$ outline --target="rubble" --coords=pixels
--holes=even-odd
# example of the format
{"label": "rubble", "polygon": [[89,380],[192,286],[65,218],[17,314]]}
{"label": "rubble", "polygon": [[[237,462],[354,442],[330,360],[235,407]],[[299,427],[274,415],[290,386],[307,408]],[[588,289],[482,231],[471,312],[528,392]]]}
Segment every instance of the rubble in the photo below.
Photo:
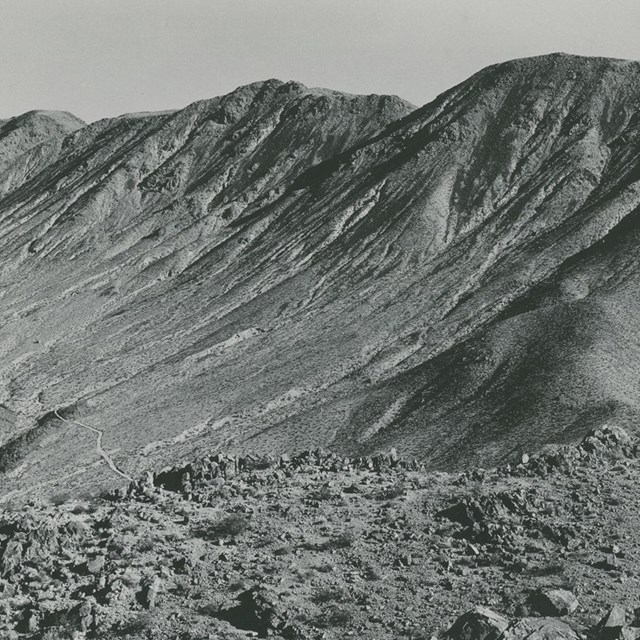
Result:
{"label": "rubble", "polygon": [[[551,458],[572,460],[547,474],[530,473],[550,453],[531,454],[526,473],[516,467],[479,470],[461,474],[431,472],[392,453],[354,459],[319,450],[263,458],[214,453],[188,464],[146,473],[124,490],[84,504],[40,504],[1,513],[0,525],[0,638],[16,632],[30,640],[68,628],[88,638],[110,633],[140,640],[151,634],[163,640],[191,633],[195,638],[238,633],[298,639],[321,637],[331,640],[349,635],[389,640],[409,634],[463,640],[575,640],[591,628],[603,601],[620,603],[629,610],[636,606],[629,589],[639,538],[640,499],[628,488],[640,475],[640,460],[633,456],[636,441],[606,429],[592,436],[605,447],[589,454],[579,445],[556,449]],[[591,632],[601,640],[636,640],[636,622],[615,607]],[[447,626],[470,603],[478,605]],[[603,558],[615,563],[615,570],[602,566]]]}

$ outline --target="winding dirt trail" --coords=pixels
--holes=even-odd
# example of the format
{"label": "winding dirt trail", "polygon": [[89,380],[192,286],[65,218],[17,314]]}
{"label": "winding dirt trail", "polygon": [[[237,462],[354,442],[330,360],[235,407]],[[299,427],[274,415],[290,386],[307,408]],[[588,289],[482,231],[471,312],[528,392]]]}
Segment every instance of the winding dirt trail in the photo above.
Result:
{"label": "winding dirt trail", "polygon": [[132,482],[133,478],[118,468],[110,456],[102,447],[103,431],[74,420],[70,420],[62,417],[57,410],[54,410],[54,415],[62,421],[82,427],[96,434],[97,435],[96,444],[96,451],[106,462],[112,471],[127,480]]}

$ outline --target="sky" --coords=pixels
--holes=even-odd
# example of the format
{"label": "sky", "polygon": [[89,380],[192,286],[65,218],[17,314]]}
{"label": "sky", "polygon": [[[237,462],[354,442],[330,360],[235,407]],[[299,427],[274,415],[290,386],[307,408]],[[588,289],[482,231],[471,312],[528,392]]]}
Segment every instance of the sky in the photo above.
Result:
{"label": "sky", "polygon": [[194,101],[227,93],[240,85],[269,78],[300,81],[309,86],[321,86],[354,93],[391,93],[420,106],[485,66],[504,60],[559,51],[640,60],[640,0],[147,0],[0,0],[0,118],[7,118],[34,109],[67,110],[88,121],[130,112],[179,108]]}

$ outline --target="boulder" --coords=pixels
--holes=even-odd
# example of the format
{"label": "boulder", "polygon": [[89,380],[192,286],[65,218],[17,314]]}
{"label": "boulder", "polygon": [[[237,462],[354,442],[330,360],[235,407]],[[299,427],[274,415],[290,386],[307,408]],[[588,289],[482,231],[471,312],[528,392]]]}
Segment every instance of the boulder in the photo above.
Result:
{"label": "boulder", "polygon": [[549,616],[554,617],[567,615],[573,613],[580,604],[574,594],[569,591],[561,589],[548,589],[536,592],[531,598],[531,604],[534,610],[543,616]]}
{"label": "boulder", "polygon": [[445,634],[445,638],[452,640],[497,640],[509,626],[509,621],[502,616],[485,607],[478,606],[459,617]]}
{"label": "boulder", "polygon": [[86,565],[86,571],[91,574],[96,574],[100,573],[103,569],[105,565],[105,556],[99,555],[92,559],[87,560]]}
{"label": "boulder", "polygon": [[555,618],[545,618],[528,617],[519,620],[510,625],[501,636],[500,640],[580,640],[580,637],[576,631],[566,623]]}
{"label": "boulder", "polygon": [[270,588],[264,587],[254,587],[238,595],[239,604],[229,609],[219,611],[216,615],[219,619],[226,620],[236,627],[247,631],[251,631],[264,636],[277,634],[281,637],[288,638],[293,638],[301,636],[296,630],[295,625],[291,624],[289,612],[280,595]]}
{"label": "boulder", "polygon": [[629,636],[624,631],[626,627],[626,611],[624,607],[616,604],[608,611],[595,628],[596,635],[603,640],[613,640]]}
{"label": "boulder", "polygon": [[0,576],[6,577],[15,573],[20,567],[22,563],[23,549],[23,544],[17,540],[10,540],[7,544],[0,560]]}
{"label": "boulder", "polygon": [[156,577],[143,587],[142,591],[139,594],[138,599],[144,608],[150,610],[155,608],[157,597],[160,592],[162,584],[160,579]]}
{"label": "boulder", "polygon": [[89,597],[78,607],[77,614],[80,630],[84,633],[88,633],[96,628],[96,603],[95,598]]}
{"label": "boulder", "polygon": [[604,425],[603,427],[590,431],[585,437],[582,442],[582,448],[589,453],[593,454],[602,451],[612,451],[618,449],[622,449],[625,447],[631,447],[633,443],[631,436],[621,427],[614,425]]}

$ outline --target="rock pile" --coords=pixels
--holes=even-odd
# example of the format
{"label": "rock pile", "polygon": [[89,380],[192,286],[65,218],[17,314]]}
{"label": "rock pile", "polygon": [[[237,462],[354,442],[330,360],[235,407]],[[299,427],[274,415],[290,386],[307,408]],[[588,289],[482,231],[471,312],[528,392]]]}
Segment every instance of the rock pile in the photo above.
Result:
{"label": "rock pile", "polygon": [[221,453],[204,457],[197,461],[186,465],[169,467],[156,472],[147,472],[138,481],[131,483],[127,491],[128,496],[151,495],[158,488],[192,497],[200,495],[208,489],[242,473],[246,474],[256,470],[263,471],[268,470],[275,476],[289,476],[310,467],[317,471],[338,472],[350,472],[359,470],[380,473],[391,470],[417,471],[424,470],[424,466],[416,460],[401,460],[393,448],[388,454],[380,454],[364,457],[354,457],[342,456],[320,449],[304,451],[295,455],[285,454],[276,459],[269,456],[259,457],[254,455],[237,456]]}

